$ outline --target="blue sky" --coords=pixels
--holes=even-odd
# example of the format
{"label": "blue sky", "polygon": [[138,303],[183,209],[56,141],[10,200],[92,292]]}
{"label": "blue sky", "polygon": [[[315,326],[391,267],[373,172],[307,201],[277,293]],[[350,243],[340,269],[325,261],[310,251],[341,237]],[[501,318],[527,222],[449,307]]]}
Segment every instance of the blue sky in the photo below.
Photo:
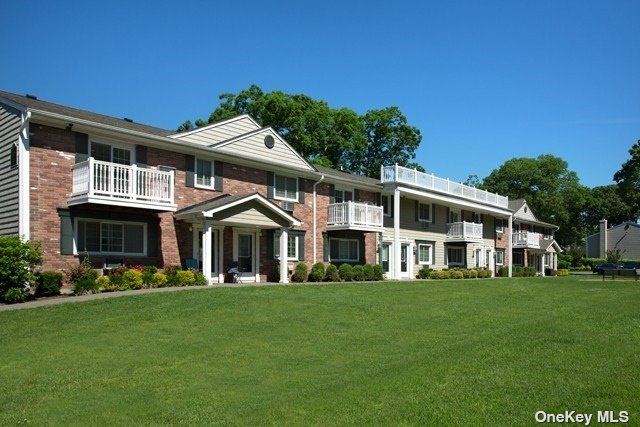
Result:
{"label": "blue sky", "polygon": [[332,107],[347,107],[359,112],[396,105],[424,135],[417,159],[430,173],[462,181],[471,173],[483,178],[508,159],[550,153],[565,159],[586,186],[608,185],[640,135],[640,1],[627,1],[322,1],[258,1],[224,2],[187,0],[179,2],[105,1],[59,1],[3,2],[0,89],[21,94],[30,93],[43,99],[173,130],[186,119],[206,118],[217,105],[220,92],[236,93],[254,83],[265,89],[304,94],[327,101]]}

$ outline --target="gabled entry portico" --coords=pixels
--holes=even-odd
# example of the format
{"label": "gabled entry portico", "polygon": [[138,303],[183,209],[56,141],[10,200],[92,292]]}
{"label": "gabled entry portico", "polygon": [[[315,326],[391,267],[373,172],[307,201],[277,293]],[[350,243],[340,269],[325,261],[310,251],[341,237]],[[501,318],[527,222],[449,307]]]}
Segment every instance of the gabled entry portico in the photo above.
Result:
{"label": "gabled entry portico", "polygon": [[[240,272],[240,280],[248,282],[259,282],[261,273],[265,274],[269,272],[261,272],[260,247],[260,239],[263,230],[280,229],[280,254],[288,254],[288,231],[293,227],[302,225],[300,221],[258,193],[241,195],[223,195],[175,212],[175,218],[192,224],[194,232],[194,244],[201,248],[193,252],[201,256],[201,266],[203,273],[210,283],[223,283],[228,266],[232,263],[237,266]],[[280,283],[288,283],[287,257],[280,257]],[[199,232],[203,238],[195,240]],[[231,232],[224,232],[231,228]]]}

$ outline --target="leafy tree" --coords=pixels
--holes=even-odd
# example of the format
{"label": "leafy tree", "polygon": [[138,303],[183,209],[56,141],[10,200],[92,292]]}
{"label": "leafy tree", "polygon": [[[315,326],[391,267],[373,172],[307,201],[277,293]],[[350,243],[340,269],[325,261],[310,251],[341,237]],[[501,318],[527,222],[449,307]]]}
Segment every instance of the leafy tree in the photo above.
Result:
{"label": "leafy tree", "polygon": [[630,214],[633,219],[640,217],[640,139],[628,150],[631,158],[622,164],[621,169],[615,173],[613,179],[618,183],[621,196],[626,200],[631,210]]}
{"label": "leafy tree", "polygon": [[632,209],[627,203],[621,193],[619,186],[614,185],[603,186],[595,187],[590,190],[584,213],[585,221],[591,232],[597,232],[600,219],[606,219],[612,224],[619,224],[625,221],[634,219]]}
{"label": "leafy tree", "polygon": [[34,268],[42,263],[42,254],[40,243],[36,241],[24,241],[18,236],[0,236],[0,299],[10,288],[17,288],[24,289],[30,286],[34,283],[35,277],[33,273]]}
{"label": "leafy tree", "polygon": [[380,110],[372,110],[362,116],[347,108],[333,109],[327,103],[302,94],[287,94],[281,91],[265,92],[255,84],[237,94],[225,93],[219,96],[220,104],[210,115],[207,122],[199,119],[193,123],[188,119],[177,130],[185,131],[242,114],[248,114],[264,126],[269,126],[285,138],[290,145],[310,161],[323,166],[346,170],[375,177],[379,176],[381,164],[398,164],[411,167],[419,167],[411,162],[421,139],[419,130],[407,124],[407,119],[396,106]]}

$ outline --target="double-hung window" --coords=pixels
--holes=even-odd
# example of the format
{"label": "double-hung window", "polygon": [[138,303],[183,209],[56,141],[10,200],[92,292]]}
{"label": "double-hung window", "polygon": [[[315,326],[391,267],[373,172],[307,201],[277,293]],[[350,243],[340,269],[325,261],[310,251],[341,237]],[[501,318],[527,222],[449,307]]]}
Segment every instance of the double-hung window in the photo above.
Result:
{"label": "double-hung window", "polygon": [[429,265],[432,264],[432,245],[428,244],[420,243],[417,248],[418,254],[418,260],[419,264]]}
{"label": "double-hung window", "polygon": [[280,175],[274,175],[274,198],[287,201],[298,201],[298,180],[299,179]]}
{"label": "double-hung window", "polygon": [[[299,237],[298,235],[288,234],[288,248],[287,260],[299,260],[299,244],[298,246]],[[274,240],[274,255],[275,259],[280,259],[280,240],[281,236],[276,236]]]}
{"label": "double-hung window", "polygon": [[195,182],[197,186],[205,187],[209,188],[213,187],[214,183],[213,174],[213,161],[197,158],[195,163]]}
{"label": "double-hung window", "polygon": [[359,261],[359,241],[356,239],[352,239],[330,238],[330,255],[331,261]]}
{"label": "double-hung window", "polygon": [[383,212],[384,216],[391,216],[391,197],[387,195],[382,195],[381,198],[381,203],[383,208]]}
{"label": "double-hung window", "polygon": [[448,265],[464,265],[464,258],[463,253],[464,249],[461,247],[447,247],[447,261]]}
{"label": "double-hung window", "polygon": [[88,252],[89,253],[131,255],[146,255],[146,224],[139,223],[89,220],[80,218],[77,222],[76,247],[78,253]]}
{"label": "double-hung window", "polygon": [[503,265],[504,263],[504,257],[505,251],[502,249],[497,249],[496,252],[496,265]]}
{"label": "double-hung window", "polygon": [[349,190],[343,190],[338,189],[334,190],[334,195],[335,203],[341,203],[351,201],[353,201],[353,192]]}
{"label": "double-hung window", "polygon": [[495,231],[498,233],[503,233],[504,231],[504,220],[502,219],[496,219],[495,222]]}
{"label": "double-hung window", "polygon": [[418,214],[418,218],[420,222],[431,222],[431,205],[429,204],[419,203]]}

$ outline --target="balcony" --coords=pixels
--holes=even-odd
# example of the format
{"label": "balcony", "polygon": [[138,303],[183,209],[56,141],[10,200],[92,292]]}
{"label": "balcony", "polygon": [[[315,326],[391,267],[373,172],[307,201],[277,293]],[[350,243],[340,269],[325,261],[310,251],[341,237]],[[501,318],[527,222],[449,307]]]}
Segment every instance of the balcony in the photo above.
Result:
{"label": "balcony", "polygon": [[538,233],[526,231],[521,231],[517,232],[514,232],[512,236],[514,248],[527,248],[540,249],[540,234]]}
{"label": "balcony", "polygon": [[140,168],[135,165],[124,165],[96,160],[90,158],[86,161],[75,164],[72,168],[73,184],[71,197],[68,201],[69,206],[87,203],[92,203],[122,206],[168,211],[176,211],[174,200],[174,172],[145,168]]}
{"label": "balcony", "polygon": [[456,222],[447,224],[447,233],[446,240],[450,242],[459,242],[480,241],[483,237],[483,224],[468,222]]}
{"label": "balcony", "polygon": [[328,213],[327,230],[351,230],[372,231],[379,232],[383,231],[383,207],[366,204],[349,202],[330,204],[328,207]]}
{"label": "balcony", "polygon": [[408,184],[419,188],[459,197],[473,201],[507,209],[508,207],[508,197],[502,196],[449,180],[437,177],[432,174],[428,174],[404,167],[396,165],[394,166],[383,166],[381,173],[381,183],[399,183]]}

